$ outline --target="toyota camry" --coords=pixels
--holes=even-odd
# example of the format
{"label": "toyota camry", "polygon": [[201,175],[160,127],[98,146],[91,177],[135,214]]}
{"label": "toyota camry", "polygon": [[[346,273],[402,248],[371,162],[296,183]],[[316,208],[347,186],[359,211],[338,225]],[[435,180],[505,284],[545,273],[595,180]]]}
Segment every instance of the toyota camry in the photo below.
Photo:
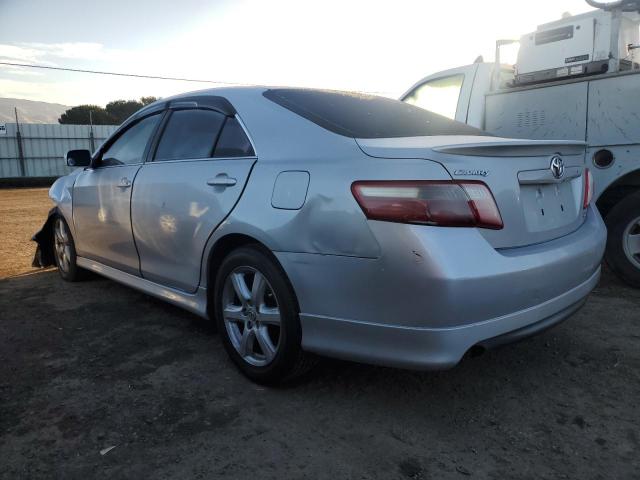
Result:
{"label": "toyota camry", "polygon": [[584,161],[585,150],[582,142],[513,140],[495,137],[409,104],[375,96],[323,90],[253,87],[214,89],[164,99],[147,106],[128,119],[97,151],[74,150],[67,153],[67,165],[77,168],[54,183],[49,193],[56,206],[35,239],[39,245],[35,261],[40,266],[55,263],[63,280],[77,281],[89,270],[167,301],[216,322],[223,346],[241,371],[256,382],[277,383],[307,371],[318,354],[361,362],[414,369],[441,369],[455,366],[469,349],[492,347],[524,338],[552,327],[578,310],[598,281],[606,229],[590,198],[594,187]]}

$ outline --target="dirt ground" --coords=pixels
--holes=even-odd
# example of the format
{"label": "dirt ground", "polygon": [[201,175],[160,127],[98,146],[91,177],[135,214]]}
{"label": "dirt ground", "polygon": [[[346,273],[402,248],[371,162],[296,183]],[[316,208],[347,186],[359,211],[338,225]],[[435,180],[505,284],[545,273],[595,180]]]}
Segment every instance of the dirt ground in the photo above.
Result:
{"label": "dirt ground", "polygon": [[216,333],[195,316],[103,278],[72,284],[62,282],[55,270],[0,279],[0,478],[155,478],[459,479],[463,478],[528,479],[623,479],[640,478],[640,291],[629,289],[607,273],[583,310],[556,328],[537,337],[471,358],[447,372],[412,372],[327,360],[312,375],[295,385],[277,389],[255,386],[239,374],[228,360]]}
{"label": "dirt ground", "polygon": [[5,277],[35,270],[30,265],[37,245],[29,240],[47,218],[47,214],[53,205],[48,196],[48,188],[26,188],[24,189],[0,189],[0,279]]}

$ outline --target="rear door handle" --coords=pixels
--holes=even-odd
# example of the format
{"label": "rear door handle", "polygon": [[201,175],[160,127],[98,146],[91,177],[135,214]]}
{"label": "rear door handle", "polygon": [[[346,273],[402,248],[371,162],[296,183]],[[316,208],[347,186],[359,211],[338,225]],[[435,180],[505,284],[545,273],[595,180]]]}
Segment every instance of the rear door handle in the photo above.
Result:
{"label": "rear door handle", "polygon": [[226,174],[220,174],[215,177],[211,179],[207,180],[207,184],[211,186],[229,187],[236,185],[237,181],[235,178],[230,177]]}
{"label": "rear door handle", "polygon": [[118,185],[118,187],[123,188],[129,188],[131,185],[132,184],[130,180],[126,177],[122,177],[119,182]]}

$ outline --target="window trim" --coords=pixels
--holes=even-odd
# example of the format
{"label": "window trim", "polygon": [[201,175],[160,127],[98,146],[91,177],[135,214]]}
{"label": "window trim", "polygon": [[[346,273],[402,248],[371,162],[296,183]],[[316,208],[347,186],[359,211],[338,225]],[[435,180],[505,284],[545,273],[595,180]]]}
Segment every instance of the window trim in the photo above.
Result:
{"label": "window trim", "polygon": [[176,98],[170,101],[168,107],[170,109],[202,109],[213,110],[226,116],[232,116],[237,112],[228,99],[224,97],[213,95],[188,95],[186,96]]}
{"label": "window trim", "polygon": [[244,122],[237,112],[234,116],[242,128],[252,147],[254,154],[253,156],[243,157],[232,157],[235,158],[256,158],[258,157],[258,153],[254,142]]}
{"label": "window trim", "polygon": [[158,128],[155,134],[149,150],[145,158],[144,164],[148,164],[153,163],[154,159],[160,140],[165,129],[172,112],[168,106],[163,112],[163,116],[160,123]]}
{"label": "window trim", "polygon": [[245,156],[241,157],[216,157],[193,159],[174,159],[170,160],[150,161],[144,165],[159,165],[177,163],[181,162],[185,163],[194,162],[203,162],[201,161],[213,162],[227,160],[225,161],[236,160],[257,160],[257,156]]}
{"label": "window trim", "polygon": [[[160,161],[156,163],[183,161],[192,161],[226,159],[258,159],[256,146],[244,122],[228,99],[220,96],[202,95],[194,95],[161,102],[144,107],[121,125],[98,149],[92,158],[88,169],[92,170],[106,168],[114,168],[155,163],[155,156],[158,145],[172,111],[176,110],[193,109],[211,110],[229,117],[234,117],[238,120],[254,151],[254,156],[234,157],[212,157],[204,159],[180,159]],[[104,166],[99,164],[102,160],[103,153],[127,131],[141,121],[153,115],[161,115],[160,121],[151,136],[151,141],[148,142],[141,162],[134,164]]]}

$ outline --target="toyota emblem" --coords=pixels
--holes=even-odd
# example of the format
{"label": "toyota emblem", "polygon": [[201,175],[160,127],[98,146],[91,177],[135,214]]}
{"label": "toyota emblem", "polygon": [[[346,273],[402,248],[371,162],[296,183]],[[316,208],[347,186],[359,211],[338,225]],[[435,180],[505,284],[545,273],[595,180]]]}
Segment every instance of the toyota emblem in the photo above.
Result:
{"label": "toyota emblem", "polygon": [[564,172],[564,163],[562,158],[558,155],[551,156],[550,169],[552,174],[554,178],[559,179],[563,176]]}

